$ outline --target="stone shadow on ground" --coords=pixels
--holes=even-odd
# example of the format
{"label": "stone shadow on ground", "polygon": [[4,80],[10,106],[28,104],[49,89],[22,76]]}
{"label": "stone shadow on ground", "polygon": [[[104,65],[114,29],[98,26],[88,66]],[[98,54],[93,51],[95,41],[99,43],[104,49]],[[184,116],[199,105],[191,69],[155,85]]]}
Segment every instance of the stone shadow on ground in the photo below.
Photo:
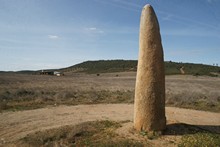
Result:
{"label": "stone shadow on ground", "polygon": [[165,130],[163,134],[166,135],[185,135],[198,133],[207,132],[211,133],[220,134],[220,126],[218,125],[219,126],[209,125],[194,125],[182,123],[175,123],[173,124],[169,124],[167,125]]}

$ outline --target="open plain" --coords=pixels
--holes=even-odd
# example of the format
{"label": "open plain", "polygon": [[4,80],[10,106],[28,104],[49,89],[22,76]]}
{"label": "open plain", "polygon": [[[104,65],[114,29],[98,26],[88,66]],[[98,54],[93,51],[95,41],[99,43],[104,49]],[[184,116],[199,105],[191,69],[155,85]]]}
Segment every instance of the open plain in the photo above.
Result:
{"label": "open plain", "polygon": [[[41,145],[46,146],[50,146],[51,144],[36,144],[31,143],[27,144],[20,141],[23,139],[36,133],[48,131],[46,130],[63,130],[63,127],[71,126],[75,126],[86,122],[106,120],[120,123],[120,127],[114,130],[115,134],[127,139],[142,141],[146,141],[144,132],[142,136],[136,137],[132,131],[134,92],[136,72],[122,72],[120,73],[90,74],[70,73],[60,77],[44,75],[4,74],[0,74],[0,104],[1,108],[0,119],[0,146],[23,146],[27,145],[36,146]],[[164,136],[151,140],[148,139],[147,144],[154,146],[177,146],[183,136],[193,134],[192,132],[207,132],[216,134],[220,133],[220,78],[215,77],[201,76],[197,77],[188,75],[173,75],[171,76],[166,76],[166,114],[168,126]],[[56,142],[59,146],[64,142]],[[131,130],[127,132],[124,130]]]}

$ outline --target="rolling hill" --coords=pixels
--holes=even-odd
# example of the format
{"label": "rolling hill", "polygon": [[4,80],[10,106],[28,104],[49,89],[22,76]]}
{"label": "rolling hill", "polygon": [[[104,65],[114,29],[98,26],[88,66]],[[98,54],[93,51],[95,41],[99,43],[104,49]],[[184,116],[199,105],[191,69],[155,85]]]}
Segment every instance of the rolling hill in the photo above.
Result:
{"label": "rolling hill", "polygon": [[[135,71],[137,70],[137,60],[100,60],[96,61],[88,61],[78,64],[66,68],[60,69],[60,71],[65,72],[82,72],[92,74],[102,73],[115,72]],[[197,75],[202,75],[219,76],[220,72],[220,67],[207,65],[202,64],[184,63],[180,63],[169,61],[170,62],[165,62],[165,74],[168,75],[177,74],[181,74],[180,67],[186,73],[184,74],[194,75],[199,76]]]}
{"label": "rolling hill", "polygon": [[[48,69],[43,71],[57,71],[65,73],[77,73],[98,74],[103,73],[120,72],[137,71],[137,60],[99,60],[95,61],[86,61],[69,67],[57,69]],[[181,71],[188,75],[196,75],[194,76],[205,75],[219,77],[220,77],[220,67],[218,66],[214,66],[202,64],[186,63],[167,61],[165,61],[165,73],[166,75],[170,75],[181,74]],[[5,74],[15,73],[22,74],[38,74],[42,71],[41,70],[35,71],[28,70],[25,70],[21,71],[14,72],[6,71],[0,71],[0,73]]]}

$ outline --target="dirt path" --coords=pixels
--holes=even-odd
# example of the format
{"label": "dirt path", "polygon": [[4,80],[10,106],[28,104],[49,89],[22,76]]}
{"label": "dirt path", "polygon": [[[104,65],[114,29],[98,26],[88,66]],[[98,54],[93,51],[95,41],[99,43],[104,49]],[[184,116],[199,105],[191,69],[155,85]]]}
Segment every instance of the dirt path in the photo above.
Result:
{"label": "dirt path", "polygon": [[[25,111],[0,113],[0,141],[3,140],[7,142],[15,141],[20,138],[24,137],[28,134],[37,131],[48,129],[55,128],[66,125],[73,125],[78,124],[83,122],[99,120],[112,120],[116,121],[133,120],[133,105],[129,104],[98,104],[96,105],[89,105],[67,106],[62,106],[47,108]],[[220,134],[220,113],[215,113],[200,111],[184,109],[177,108],[171,107],[166,107],[166,116],[169,123],[184,123],[194,125],[212,127]]]}

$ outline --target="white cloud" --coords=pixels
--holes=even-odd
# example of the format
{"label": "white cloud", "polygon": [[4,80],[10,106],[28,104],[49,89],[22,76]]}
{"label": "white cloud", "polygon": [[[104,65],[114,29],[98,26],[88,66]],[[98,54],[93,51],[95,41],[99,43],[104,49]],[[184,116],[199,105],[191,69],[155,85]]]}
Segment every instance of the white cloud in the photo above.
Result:
{"label": "white cloud", "polygon": [[60,37],[56,35],[48,35],[48,38],[51,39],[58,39]]}
{"label": "white cloud", "polygon": [[99,34],[103,34],[104,32],[104,31],[95,27],[87,27],[89,28],[85,28],[86,33],[92,33]]}
{"label": "white cloud", "polygon": [[89,28],[88,29],[92,31],[97,30],[97,28],[93,27]]}
{"label": "white cloud", "polygon": [[211,4],[217,2],[219,0],[207,0],[207,2]]}
{"label": "white cloud", "polygon": [[171,14],[169,14],[165,16],[161,19],[164,21],[168,21],[172,19],[173,15]]}

